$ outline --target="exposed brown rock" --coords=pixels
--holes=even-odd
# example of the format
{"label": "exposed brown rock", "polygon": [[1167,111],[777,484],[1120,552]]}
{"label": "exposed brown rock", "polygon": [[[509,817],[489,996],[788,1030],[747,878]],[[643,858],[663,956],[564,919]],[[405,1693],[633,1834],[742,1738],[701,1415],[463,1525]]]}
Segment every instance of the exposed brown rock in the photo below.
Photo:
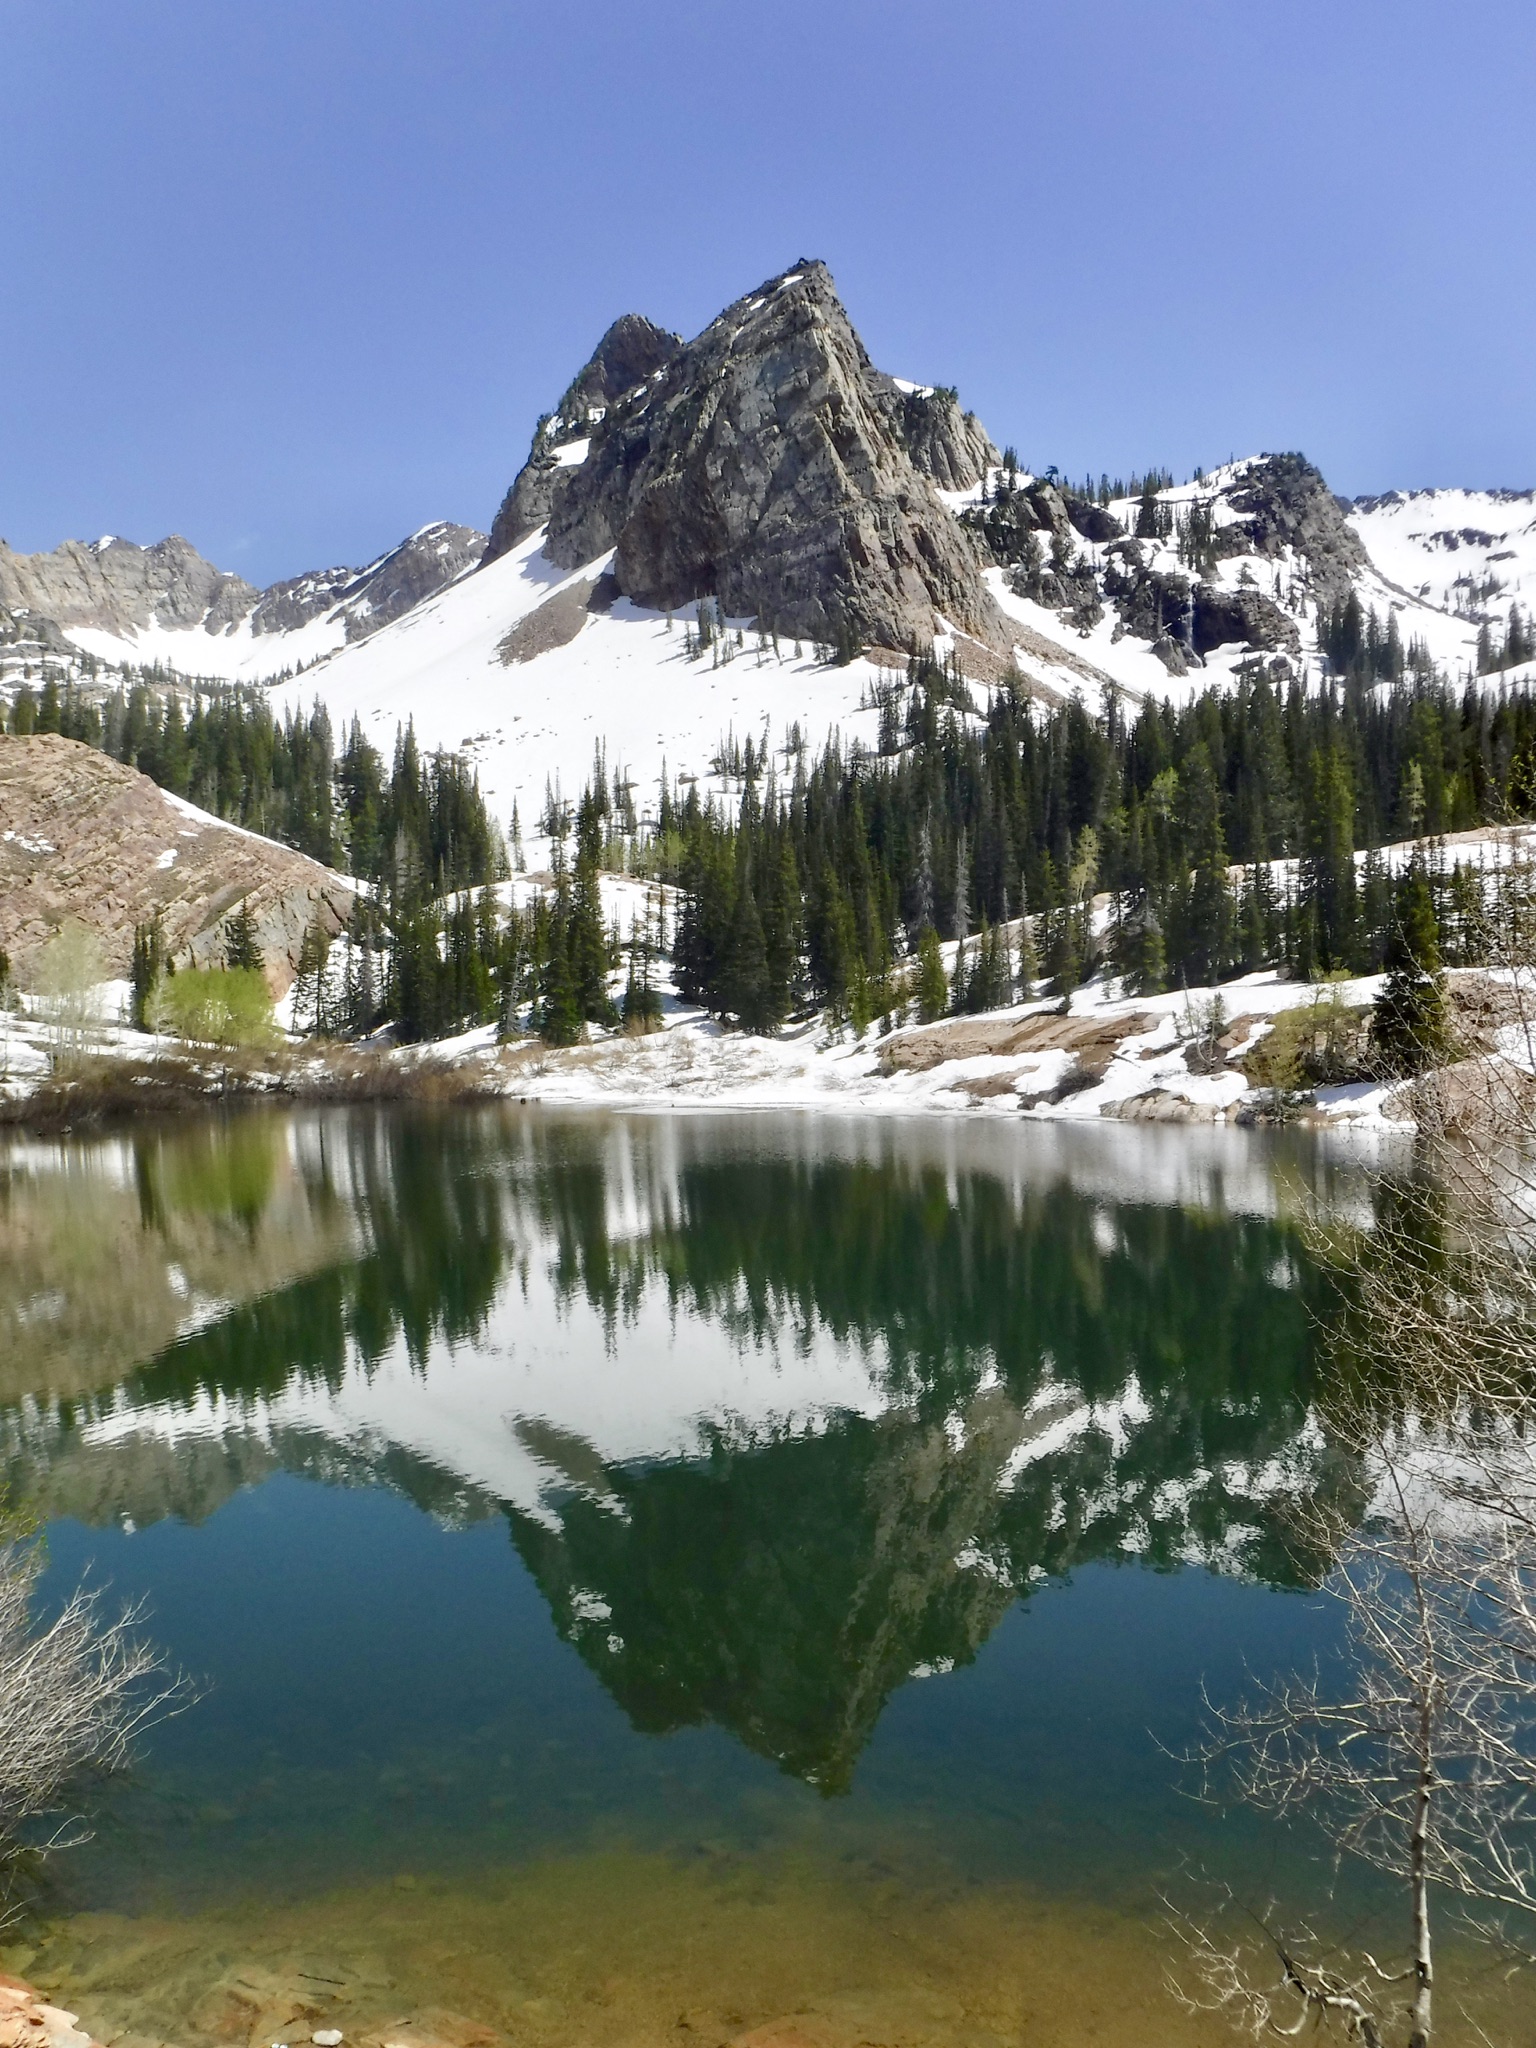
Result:
{"label": "exposed brown rock", "polygon": [[593,611],[608,607],[598,602],[600,583],[611,583],[611,578],[587,578],[560,589],[517,622],[498,644],[497,653],[503,665],[522,664],[574,640]]}
{"label": "exposed brown rock", "polygon": [[0,1974],[0,2048],[97,2048],[91,2037],[76,2026],[76,2015],[49,2003],[31,1986],[19,1979]]}
{"label": "exposed brown rock", "polygon": [[0,941],[24,986],[39,950],[66,919],[76,919],[96,935],[110,976],[129,973],[135,927],[159,913],[172,958],[198,965],[217,964],[222,957],[226,915],[246,898],[273,993],[279,996],[292,983],[305,930],[317,912],[331,936],[343,929],[355,901],[354,885],[306,856],[177,803],[147,777],[92,748],[52,734],[0,738]]}
{"label": "exposed brown rock", "polygon": [[1102,1051],[1106,1065],[1115,1047],[1126,1038],[1155,1029],[1160,1019],[1151,1013],[1134,1013],[1111,1017],[1078,1017],[1045,1011],[1020,1019],[966,1018],[896,1033],[880,1045],[881,1071],[927,1071],[945,1062],[987,1055],[1003,1056],[1069,1049],[1084,1063]]}

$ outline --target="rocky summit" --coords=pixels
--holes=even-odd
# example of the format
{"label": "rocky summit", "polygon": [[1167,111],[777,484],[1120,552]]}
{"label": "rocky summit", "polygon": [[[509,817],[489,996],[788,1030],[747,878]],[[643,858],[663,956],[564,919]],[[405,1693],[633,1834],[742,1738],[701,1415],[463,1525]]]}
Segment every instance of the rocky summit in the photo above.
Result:
{"label": "rocky summit", "polygon": [[642,316],[627,313],[610,326],[587,363],[572,382],[555,411],[538,422],[530,454],[498,510],[484,554],[486,563],[498,558],[549,520],[556,481],[565,465],[583,456],[593,431],[616,401],[645,384],[682,349],[681,337],[660,328]]}
{"label": "rocky summit", "polygon": [[[339,567],[307,573],[258,590],[236,574],[215,568],[185,539],[173,535],[148,547],[111,535],[91,544],[68,540],[49,553],[18,554],[0,539],[0,646],[23,645],[42,654],[68,653],[68,631],[87,627],[129,641],[151,626],[219,637],[246,628],[252,637],[280,636],[322,619],[332,621],[348,644],[366,638],[475,566],[484,551],[485,536],[471,528],[440,521],[427,525],[363,568]],[[200,655],[192,645],[185,667],[196,673]]]}
{"label": "rocky summit", "polygon": [[[775,632],[830,644],[925,645],[947,622],[988,645],[1005,648],[1011,637],[982,580],[982,554],[936,493],[971,488],[999,458],[982,428],[949,391],[903,385],[874,368],[821,262],[803,262],[735,302],[686,345],[631,317],[611,330],[559,413],[545,424],[500,513],[489,553],[500,553],[547,518],[546,554],[559,566],[575,570],[611,552],[617,590],[643,606],[672,610],[712,596],[728,616],[749,616]],[[606,374],[620,336],[626,343],[623,376]],[[653,366],[618,390],[650,358]]]}

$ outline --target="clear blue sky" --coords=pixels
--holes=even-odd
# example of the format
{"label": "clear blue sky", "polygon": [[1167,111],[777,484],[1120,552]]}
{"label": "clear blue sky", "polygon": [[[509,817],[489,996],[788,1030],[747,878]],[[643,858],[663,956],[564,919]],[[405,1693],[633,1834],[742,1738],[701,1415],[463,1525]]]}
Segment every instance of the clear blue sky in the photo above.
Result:
{"label": "clear blue sky", "polygon": [[111,531],[146,541],[174,530],[256,582],[374,554],[433,516],[486,526],[531,434],[611,317],[630,308],[692,334],[729,299],[801,256],[825,257],[877,363],[900,374],[955,384],[1001,442],[1074,473],[1163,462],[1181,473],[1249,450],[1302,447],[1345,493],[1442,482],[1536,484],[1536,280],[1531,259],[1536,159],[1536,9],[1529,0],[1094,0],[760,0],[581,0],[0,0],[0,534],[24,550]]}

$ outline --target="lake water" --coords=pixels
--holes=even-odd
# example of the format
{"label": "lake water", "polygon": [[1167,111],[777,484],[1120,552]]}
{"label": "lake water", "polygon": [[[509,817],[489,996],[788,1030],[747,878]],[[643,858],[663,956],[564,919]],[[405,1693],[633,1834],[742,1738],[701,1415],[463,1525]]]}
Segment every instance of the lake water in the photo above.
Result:
{"label": "lake water", "polygon": [[13,1493],[45,1519],[54,1595],[86,1576],[146,1605],[149,1629],[200,1687],[196,1706],[152,1733],[135,1780],[111,1793],[91,1844],[52,1861],[46,1892],[7,1957],[125,2040],[297,2041],[332,2023],[354,2042],[775,2042],[1209,2041],[1219,2029],[1181,2012],[1163,1989],[1159,1897],[1199,1868],[1255,1900],[1314,1894],[1316,1845],[1196,1803],[1173,1755],[1199,1736],[1201,1695],[1330,1649],[1336,1618],[1290,1561],[1285,1502],[1340,1478],[1311,1413],[1316,1286],[1295,1221],[1310,1202],[1361,1209],[1366,1177],[1299,1139],[1126,1129],[781,1118],[631,1117],[491,1111],[276,1114],[0,1151],[0,1439]]}

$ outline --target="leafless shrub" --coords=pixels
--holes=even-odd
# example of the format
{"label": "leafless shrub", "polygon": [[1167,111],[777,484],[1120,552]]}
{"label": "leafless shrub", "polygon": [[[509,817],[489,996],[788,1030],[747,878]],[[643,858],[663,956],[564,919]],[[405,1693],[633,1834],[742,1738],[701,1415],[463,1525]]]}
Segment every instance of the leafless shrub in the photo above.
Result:
{"label": "leafless shrub", "polygon": [[168,1674],[162,1655],[142,1636],[136,1610],[109,1617],[101,1593],[78,1589],[50,1620],[36,1618],[36,1595],[44,1556],[35,1541],[11,1542],[0,1550],[0,1856],[13,1855],[27,1837],[30,1824],[50,1818],[55,1822],[47,1847],[83,1839],[83,1827],[65,1811],[86,1780],[124,1769],[147,1725],[189,1702],[186,1684]]}
{"label": "leafless shrub", "polygon": [[1506,1940],[1510,1921],[1536,1914],[1536,1836],[1530,1798],[1536,1786],[1536,1549],[1527,1530],[1500,1518],[1458,1512],[1442,1461],[1449,1455],[1467,1487],[1476,1483],[1464,1442],[1394,1428],[1356,1439],[1377,1495],[1361,1528],[1321,1527],[1321,1509],[1304,1536],[1337,1552],[1327,1589],[1344,1607],[1348,1650],[1340,1669],[1281,1679],[1235,1705],[1209,1705],[1210,1737],[1200,1756],[1208,1798],[1230,1793],[1258,1810],[1320,1828],[1337,1862],[1351,1857],[1393,1879],[1406,1908],[1399,1965],[1382,1965],[1373,1954],[1278,1925],[1271,1910],[1238,1939],[1218,1937],[1213,1919],[1173,1910],[1185,1962],[1176,1987],[1187,2005],[1223,2013],[1247,2032],[1297,2032],[1305,2022],[1331,2023],[1374,2048],[1398,2038],[1425,2048],[1434,2025],[1434,1902],[1455,1899],[1463,1925]]}
{"label": "leafless shrub", "polygon": [[1372,2048],[1427,2048],[1435,2025],[1437,1926],[1443,1914],[1505,1945],[1527,1946],[1536,1904],[1536,1120],[1536,919],[1509,918],[1505,954],[1494,962],[1500,1001],[1477,1052],[1410,1083],[1417,1138],[1408,1170],[1384,1183],[1376,1228],[1355,1234],[1318,1224],[1313,1241],[1340,1283],[1317,1419],[1359,1481],[1355,1515],[1320,1508],[1297,1518],[1296,1541],[1321,1561],[1328,1591],[1344,1605],[1347,1651],[1337,1670],[1283,1678],[1235,1704],[1211,1705],[1202,1789],[1323,1831],[1336,1863],[1350,1857],[1386,1875],[1403,1907],[1393,1953],[1380,1957],[1319,1925],[1338,1913],[1328,1890],[1303,1928],[1283,1925],[1274,1907],[1247,1911],[1227,1892],[1207,1911],[1170,1903],[1176,1995],[1254,2036],[1325,2027]]}

